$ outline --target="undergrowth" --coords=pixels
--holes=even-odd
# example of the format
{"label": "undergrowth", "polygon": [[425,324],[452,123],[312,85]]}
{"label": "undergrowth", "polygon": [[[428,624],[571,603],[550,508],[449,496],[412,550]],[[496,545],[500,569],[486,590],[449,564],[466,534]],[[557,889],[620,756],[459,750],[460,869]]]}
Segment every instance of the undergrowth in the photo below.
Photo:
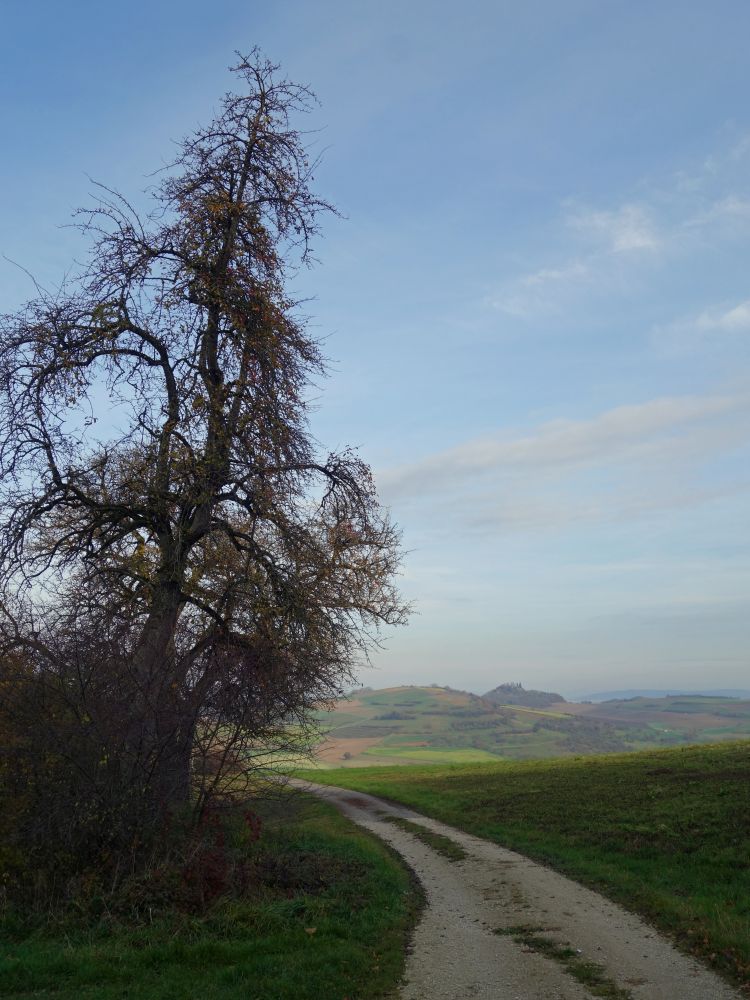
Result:
{"label": "undergrowth", "polygon": [[406,935],[415,917],[419,899],[408,872],[379,841],[354,826],[328,806],[299,795],[286,795],[261,807],[262,833],[250,831],[242,817],[213,831],[202,856],[194,855],[192,870],[160,868],[125,884],[114,897],[82,894],[79,901],[56,913],[28,915],[7,907],[0,928],[0,995],[8,998],[49,997],[58,1000],[126,1000],[321,1000],[370,1000],[392,991],[401,974]]}

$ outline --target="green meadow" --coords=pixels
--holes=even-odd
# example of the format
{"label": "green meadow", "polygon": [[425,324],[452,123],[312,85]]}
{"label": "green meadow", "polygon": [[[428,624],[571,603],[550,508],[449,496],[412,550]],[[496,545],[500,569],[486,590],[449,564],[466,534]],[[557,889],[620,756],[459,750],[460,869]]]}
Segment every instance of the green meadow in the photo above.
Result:
{"label": "green meadow", "polygon": [[704,959],[718,971],[750,990],[750,741],[613,755],[519,762],[445,766],[341,769],[321,772],[315,780],[376,794],[411,806],[425,814],[528,855],[594,887],[642,915],[671,936],[684,949]]}

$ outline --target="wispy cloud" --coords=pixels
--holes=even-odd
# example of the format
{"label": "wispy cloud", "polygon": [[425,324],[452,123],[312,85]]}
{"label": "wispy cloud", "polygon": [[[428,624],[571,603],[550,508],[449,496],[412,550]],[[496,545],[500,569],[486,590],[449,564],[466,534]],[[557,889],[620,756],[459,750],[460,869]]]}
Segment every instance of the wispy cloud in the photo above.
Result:
{"label": "wispy cloud", "polygon": [[438,453],[411,465],[390,471],[380,477],[380,485],[392,495],[402,496],[444,486],[455,486],[458,482],[492,471],[535,470],[537,474],[542,470],[590,463],[653,446],[654,440],[681,430],[687,425],[736,409],[744,400],[729,396],[689,397],[660,398],[644,403],[617,407],[588,420],[557,419],[543,424],[533,433],[513,438],[497,435],[469,441],[455,448]]}
{"label": "wispy cloud", "polygon": [[705,309],[695,314],[682,317],[670,323],[656,326],[652,331],[652,341],[657,348],[668,354],[690,353],[705,346],[706,343],[717,338],[733,339],[750,333],[750,298],[730,306],[724,305]]}
{"label": "wispy cloud", "polygon": [[545,267],[521,276],[487,298],[491,307],[521,319],[529,318],[540,311],[545,303],[550,305],[559,303],[570,291],[589,281],[592,274],[591,260],[575,259],[559,267]]}
{"label": "wispy cloud", "polygon": [[744,331],[750,329],[750,300],[746,300],[724,312],[714,313],[703,312],[697,319],[696,323],[699,328],[709,330],[714,329],[730,331]]}
{"label": "wispy cloud", "polygon": [[731,246],[750,237],[750,196],[746,179],[750,148],[750,136],[744,136],[728,149],[706,159],[696,170],[637,185],[638,198],[625,197],[607,205],[595,205],[563,200],[557,219],[551,220],[546,230],[538,264],[521,273],[503,279],[484,301],[495,310],[527,321],[561,315],[570,316],[572,311],[603,297],[609,301],[619,295],[632,301],[634,294],[654,293],[653,276],[675,266],[684,269],[690,260],[696,266],[718,247]]}
{"label": "wispy cloud", "polygon": [[714,395],[658,398],[644,403],[619,406],[586,420],[556,419],[542,424],[533,431],[514,435],[496,434],[473,440],[379,475],[378,483],[389,504],[419,506],[429,517],[460,521],[466,527],[497,525],[507,529],[585,521],[632,519],[651,512],[695,505],[743,488],[744,484],[702,482],[702,466],[747,440],[750,430],[750,398],[744,396]]}
{"label": "wispy cloud", "polygon": [[705,229],[715,225],[725,223],[746,225],[750,220],[750,199],[732,194],[712,201],[699,212],[687,218],[683,224],[686,229]]}
{"label": "wispy cloud", "polygon": [[603,252],[616,253],[627,253],[635,251],[653,251],[659,248],[661,240],[649,211],[645,206],[638,204],[626,204],[616,209],[601,211],[586,209],[580,209],[571,213],[568,218],[568,225],[603,244]]}
{"label": "wispy cloud", "polygon": [[623,269],[636,263],[646,255],[652,260],[662,247],[663,239],[646,206],[631,203],[607,211],[578,206],[568,206],[564,221],[566,233],[561,242],[571,244],[574,255],[557,263],[522,274],[505,283],[487,299],[491,306],[510,315],[526,319],[540,313],[553,312],[565,306],[582,288],[595,288],[600,292],[614,281],[621,283]]}
{"label": "wispy cloud", "polygon": [[528,288],[536,288],[555,283],[586,279],[590,273],[590,269],[587,263],[581,260],[575,260],[565,266],[556,268],[543,268],[537,271],[521,277],[518,282]]}

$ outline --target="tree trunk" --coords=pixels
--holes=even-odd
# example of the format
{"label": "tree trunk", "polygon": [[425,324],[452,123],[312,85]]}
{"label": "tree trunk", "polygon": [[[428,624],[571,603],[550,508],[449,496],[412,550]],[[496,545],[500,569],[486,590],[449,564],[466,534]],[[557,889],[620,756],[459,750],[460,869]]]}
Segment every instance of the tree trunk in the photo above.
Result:
{"label": "tree trunk", "polygon": [[186,806],[190,797],[190,773],[195,721],[191,706],[185,703],[182,676],[175,656],[174,637],[183,601],[176,586],[163,586],[155,593],[150,612],[133,657],[132,672],[135,694],[128,709],[129,723],[128,747],[137,776],[149,806],[159,813]]}

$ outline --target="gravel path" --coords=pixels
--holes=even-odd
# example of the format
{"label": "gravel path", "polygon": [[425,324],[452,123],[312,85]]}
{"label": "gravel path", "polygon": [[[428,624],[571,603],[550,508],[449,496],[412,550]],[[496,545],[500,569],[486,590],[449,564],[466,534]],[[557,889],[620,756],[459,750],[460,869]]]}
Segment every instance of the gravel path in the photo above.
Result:
{"label": "gravel path", "polygon": [[[400,1000],[589,1000],[593,996],[562,964],[497,931],[522,925],[540,928],[539,935],[573,949],[580,959],[597,963],[622,992],[613,995],[634,1000],[739,1000],[740,995],[695,961],[682,954],[644,922],[594,892],[518,854],[391,803],[363,793],[300,781],[293,784],[331,802],[353,821],[376,834],[403,856],[424,887],[427,904],[413,937]],[[401,817],[448,838],[465,849],[466,859],[454,863],[384,817]]]}

